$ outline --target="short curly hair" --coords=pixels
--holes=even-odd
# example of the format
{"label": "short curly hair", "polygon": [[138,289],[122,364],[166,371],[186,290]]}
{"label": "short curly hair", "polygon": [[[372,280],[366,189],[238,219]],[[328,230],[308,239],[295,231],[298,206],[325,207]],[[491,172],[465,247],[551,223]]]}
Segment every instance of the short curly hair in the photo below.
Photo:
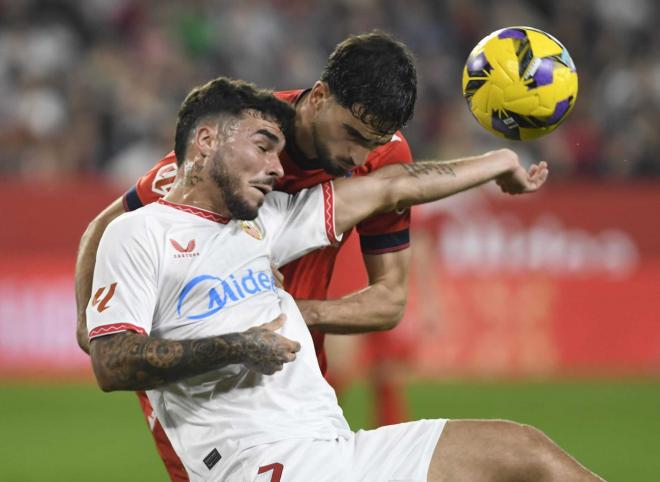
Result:
{"label": "short curly hair", "polygon": [[405,45],[384,32],[374,31],[370,33],[351,36],[337,45],[328,60],[320,80],[326,82],[331,92],[341,106],[350,109],[352,114],[381,133],[392,134],[401,128],[412,118],[417,95],[417,75],[412,53]]}
{"label": "short curly hair", "polygon": [[178,166],[184,161],[190,135],[199,120],[209,116],[227,114],[238,117],[245,110],[260,111],[263,115],[276,121],[286,136],[292,127],[295,115],[295,111],[290,104],[280,100],[274,96],[272,91],[260,89],[249,83],[224,77],[219,77],[203,85],[195,87],[187,96],[180,107],[177,120],[174,149]]}

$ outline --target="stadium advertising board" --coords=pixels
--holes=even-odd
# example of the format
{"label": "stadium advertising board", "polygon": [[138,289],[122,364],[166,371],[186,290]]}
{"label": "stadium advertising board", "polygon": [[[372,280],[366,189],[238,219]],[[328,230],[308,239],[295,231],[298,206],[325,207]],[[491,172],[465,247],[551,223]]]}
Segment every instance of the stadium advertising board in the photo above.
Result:
{"label": "stadium advertising board", "polygon": [[[495,376],[648,375],[660,370],[660,321],[658,296],[660,289],[660,230],[652,216],[660,204],[660,192],[652,185],[577,184],[552,185],[533,196],[506,197],[486,187],[415,210],[413,217],[413,254],[407,315],[391,335],[414,346],[412,363],[416,373],[426,376]],[[60,377],[91,374],[88,359],[76,346],[73,278],[74,256],[79,238],[89,220],[118,193],[112,190],[87,189],[66,185],[28,194],[19,211],[6,213],[6,226],[13,226],[1,240],[0,299],[0,377]],[[351,236],[346,250],[340,257],[331,292],[336,296],[355,288],[366,279],[355,274],[360,262],[355,235]],[[14,185],[0,191],[6,206],[27,188]],[[68,215],[43,217],[44,206]]]}
{"label": "stadium advertising board", "polygon": [[[396,338],[415,345],[413,360],[417,373],[426,376],[498,376],[649,375],[660,369],[660,228],[648,215],[660,206],[660,192],[652,185],[575,184],[553,185],[532,196],[504,197],[494,187],[481,189],[415,209],[413,216],[413,253],[408,306],[403,320],[396,329]],[[350,285],[355,264],[340,260],[340,268],[351,265],[332,282],[335,296],[342,293],[341,285]]]}

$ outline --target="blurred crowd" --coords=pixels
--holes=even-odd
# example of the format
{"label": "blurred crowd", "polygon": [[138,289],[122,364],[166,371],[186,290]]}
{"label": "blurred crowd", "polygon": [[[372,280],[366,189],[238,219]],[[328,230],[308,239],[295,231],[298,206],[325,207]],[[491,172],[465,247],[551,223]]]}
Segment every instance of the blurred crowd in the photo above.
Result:
{"label": "blurred crowd", "polygon": [[[377,28],[390,32],[409,46],[417,57],[421,89],[414,119],[406,129],[416,159],[461,156],[504,145],[516,147],[526,159],[548,159],[556,176],[569,178],[579,176],[625,178],[660,175],[660,32],[657,28],[660,6],[655,0],[535,0],[272,0],[188,0],[0,0],[0,175],[58,179],[87,174],[99,174],[127,186],[171,148],[178,105],[190,88],[220,74],[241,78],[275,90],[311,87],[334,45],[351,33],[361,33]],[[552,33],[566,45],[578,68],[580,89],[575,109],[565,124],[547,138],[520,144],[495,138],[473,120],[461,95],[461,72],[468,53],[483,36],[500,27],[526,24]]]}

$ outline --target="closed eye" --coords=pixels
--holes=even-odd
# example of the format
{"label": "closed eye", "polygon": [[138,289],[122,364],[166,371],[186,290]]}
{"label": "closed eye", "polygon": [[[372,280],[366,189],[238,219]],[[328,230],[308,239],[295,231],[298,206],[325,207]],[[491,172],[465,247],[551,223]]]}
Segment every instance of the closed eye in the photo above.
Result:
{"label": "closed eye", "polygon": [[364,147],[368,148],[372,150],[378,147],[388,142],[380,142],[376,140],[371,140],[364,137],[358,130],[347,124],[343,124],[344,129],[352,141],[356,142]]}
{"label": "closed eye", "polygon": [[280,138],[266,129],[260,129],[253,134],[253,138],[254,142],[261,151],[265,153],[273,151],[278,149]]}

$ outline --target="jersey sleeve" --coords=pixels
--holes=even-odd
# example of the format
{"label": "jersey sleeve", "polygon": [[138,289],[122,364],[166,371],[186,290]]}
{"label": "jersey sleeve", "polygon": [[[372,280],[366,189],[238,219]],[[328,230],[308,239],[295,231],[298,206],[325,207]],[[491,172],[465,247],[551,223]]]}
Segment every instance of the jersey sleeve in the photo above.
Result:
{"label": "jersey sleeve", "polygon": [[271,194],[269,202],[270,208],[267,213],[273,232],[270,244],[271,261],[277,266],[281,266],[313,250],[330,245],[338,245],[342,238],[342,234],[337,234],[335,230],[334,206],[334,190],[332,182],[329,181],[308,189],[304,189],[293,195],[275,192]]}
{"label": "jersey sleeve", "polygon": [[156,302],[156,246],[150,246],[147,230],[143,219],[124,219],[125,215],[110,223],[100,242],[94,273],[92,295],[86,311],[88,332],[90,339],[100,336],[126,331],[132,331],[146,335],[150,334]]}
{"label": "jersey sleeve", "polygon": [[177,167],[176,158],[174,152],[170,152],[144,175],[138,179],[135,185],[124,194],[123,198],[124,210],[131,211],[156,201],[170,191],[177,173]]}
{"label": "jersey sleeve", "polygon": [[[363,254],[379,254],[403,250],[409,247],[410,239],[409,230],[411,219],[410,208],[405,210],[379,214],[368,218],[357,225],[357,230],[360,236],[360,244]],[[375,160],[374,170],[389,164],[404,163],[413,163],[412,156],[408,143],[401,133],[397,132],[385,151]]]}

